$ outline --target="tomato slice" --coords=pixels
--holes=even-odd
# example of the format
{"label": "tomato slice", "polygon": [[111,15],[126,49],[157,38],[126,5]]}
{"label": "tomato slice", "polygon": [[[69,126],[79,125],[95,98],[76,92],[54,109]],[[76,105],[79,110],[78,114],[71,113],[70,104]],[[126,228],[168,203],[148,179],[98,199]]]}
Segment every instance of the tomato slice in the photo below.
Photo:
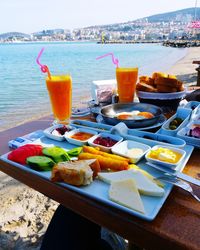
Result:
{"label": "tomato slice", "polygon": [[23,146],[22,146],[14,150],[10,153],[8,155],[8,159],[21,164],[25,165],[26,163],[26,159],[30,156],[35,156],[42,155],[42,146],[40,145],[28,144]]}

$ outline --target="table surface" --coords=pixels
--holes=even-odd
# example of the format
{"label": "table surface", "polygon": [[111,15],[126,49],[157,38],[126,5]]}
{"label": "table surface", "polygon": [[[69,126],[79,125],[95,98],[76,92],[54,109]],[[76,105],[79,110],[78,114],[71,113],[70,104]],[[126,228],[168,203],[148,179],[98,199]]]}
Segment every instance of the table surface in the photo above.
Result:
{"label": "table surface", "polygon": [[[27,173],[11,165],[0,160],[0,170],[27,185],[80,214],[102,226],[103,226],[119,234],[137,245],[146,249],[164,249],[187,249],[200,250],[200,204],[187,193],[179,188],[174,187],[168,198],[156,218],[156,219],[150,222],[142,220],[117,209],[108,206],[102,203],[68,190],[47,180],[45,180],[33,174]],[[49,127],[52,121],[52,117],[48,116],[25,124],[0,132],[0,141],[1,145],[0,150],[0,155],[1,155],[9,151],[8,145],[8,141],[17,137],[22,136],[31,132]],[[195,149],[187,165],[183,171],[187,174],[196,177],[200,171],[200,159],[199,155],[200,151]],[[200,187],[194,186],[193,187],[196,193],[200,196]]]}

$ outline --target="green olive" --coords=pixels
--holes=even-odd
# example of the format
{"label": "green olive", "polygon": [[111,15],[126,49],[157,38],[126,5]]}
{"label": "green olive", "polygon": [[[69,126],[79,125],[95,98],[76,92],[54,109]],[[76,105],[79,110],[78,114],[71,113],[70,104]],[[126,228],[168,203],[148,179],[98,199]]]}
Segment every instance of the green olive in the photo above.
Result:
{"label": "green olive", "polygon": [[170,125],[169,128],[170,130],[174,130],[177,129],[177,126],[173,125]]}
{"label": "green olive", "polygon": [[174,126],[178,125],[178,122],[175,118],[174,120],[170,122],[170,126],[172,125],[176,125]]}
{"label": "green olive", "polygon": [[176,122],[177,121],[179,125],[183,122],[183,119],[179,118],[176,118]]}

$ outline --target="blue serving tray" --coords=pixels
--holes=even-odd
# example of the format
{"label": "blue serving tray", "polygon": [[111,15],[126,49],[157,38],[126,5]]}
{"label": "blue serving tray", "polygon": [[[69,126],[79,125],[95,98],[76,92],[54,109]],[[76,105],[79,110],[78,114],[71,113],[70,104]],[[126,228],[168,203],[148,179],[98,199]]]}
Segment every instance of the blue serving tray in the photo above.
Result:
{"label": "blue serving tray", "polygon": [[[60,185],[70,190],[72,190],[80,194],[91,198],[104,203],[110,206],[110,207],[114,207],[145,220],[152,221],[156,216],[162,207],[172,189],[172,184],[165,184],[164,188],[165,192],[164,197],[157,197],[141,195],[141,198],[143,202],[146,213],[144,214],[130,209],[118,204],[114,202],[109,199],[108,194],[109,185],[97,179],[92,182],[94,183],[87,186],[81,187],[77,187],[63,183],[56,183],[56,185]],[[11,161],[7,159],[7,154],[5,154],[0,157],[0,159],[24,171],[33,173],[34,174],[50,181],[51,172],[49,171],[44,172],[40,172],[33,170],[29,167]],[[42,137],[36,140],[33,144],[39,144],[43,146],[59,146],[67,150],[77,147],[65,141],[61,142],[50,139],[46,137]],[[137,165],[148,172],[155,177],[160,175],[160,171],[152,168],[146,164],[146,159],[142,159]],[[186,155],[183,160],[178,166],[177,168],[180,172],[184,168],[193,150],[193,146],[186,146],[183,148],[186,152]]]}

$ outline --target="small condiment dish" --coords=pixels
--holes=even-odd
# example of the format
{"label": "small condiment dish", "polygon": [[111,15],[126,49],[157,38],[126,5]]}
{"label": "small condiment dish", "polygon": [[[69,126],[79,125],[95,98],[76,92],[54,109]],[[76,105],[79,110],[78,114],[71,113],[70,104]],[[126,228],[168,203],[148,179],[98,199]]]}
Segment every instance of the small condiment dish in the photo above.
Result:
{"label": "small condiment dish", "polygon": [[[79,129],[75,129],[64,135],[65,138],[69,143],[80,146],[85,145],[87,144],[89,139],[91,139],[96,135],[99,133],[97,132],[96,131],[85,128],[77,128]],[[71,137],[77,134],[79,133],[83,133],[83,137],[84,137],[84,133],[89,134],[91,134],[91,137],[86,139],[81,140],[73,138]]]}
{"label": "small condiment dish", "polygon": [[146,153],[151,149],[151,147],[147,145],[142,143],[129,140],[126,140],[114,146],[113,145],[112,152],[115,154],[125,157],[129,158],[131,163],[136,163],[143,158]]}
{"label": "small condiment dish", "polygon": [[[183,150],[178,148],[171,147],[160,145],[155,145],[150,151],[146,153],[145,157],[148,162],[160,165],[165,167],[172,168],[176,168],[178,164],[182,161],[186,154],[187,153]],[[164,159],[166,156],[166,154],[162,155],[164,154],[161,155],[161,153],[157,153],[161,159],[162,156],[163,160],[159,159],[152,158],[150,154],[154,151],[158,150],[160,148],[168,149],[170,150],[174,153],[180,155],[178,158],[174,163],[169,161],[170,160],[164,160]],[[169,156],[168,153],[167,155]]]}
{"label": "small condiment dish", "polygon": [[[58,124],[53,126],[52,126],[48,128],[43,131],[45,136],[51,139],[59,141],[64,141],[65,139],[64,134],[65,134],[75,129],[73,126],[67,125]],[[55,130],[59,128],[64,128],[62,127],[66,127],[69,131],[64,132],[63,136],[61,133],[60,135],[58,131]]]}
{"label": "small condiment dish", "polygon": [[[88,140],[88,144],[94,147],[99,147],[102,151],[106,152],[110,152],[114,146],[120,143],[123,139],[121,136],[108,133],[101,133],[93,137]],[[103,138],[101,139],[110,138],[112,140],[116,141],[116,143],[114,145],[110,146],[104,146],[100,144],[94,142],[94,141],[99,138]]]}

